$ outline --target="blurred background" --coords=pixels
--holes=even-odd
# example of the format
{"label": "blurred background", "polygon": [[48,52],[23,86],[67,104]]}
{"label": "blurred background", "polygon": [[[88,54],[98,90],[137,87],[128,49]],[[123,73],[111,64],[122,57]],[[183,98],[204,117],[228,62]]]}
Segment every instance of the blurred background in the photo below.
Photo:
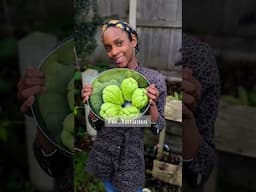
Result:
{"label": "blurred background", "polygon": [[[221,87],[222,95],[215,132],[218,161],[208,184],[207,192],[215,191],[251,192],[256,190],[256,185],[254,181],[256,170],[255,163],[256,153],[255,126],[256,84],[255,56],[256,46],[255,38],[256,34],[256,2],[252,0],[243,0],[231,1],[227,0],[207,1],[198,0],[190,1],[182,0],[182,23],[183,31],[190,33],[209,44],[214,49],[221,76]],[[34,1],[30,0],[23,1],[19,0],[13,1],[1,0],[0,9],[0,49],[0,95],[1,99],[0,106],[0,147],[2,155],[0,161],[0,191],[38,191],[32,183],[30,178],[26,130],[23,114],[19,112],[19,104],[16,99],[16,85],[25,66],[30,65],[27,61],[33,61],[32,66],[37,65],[47,53],[63,40],[73,34],[74,16],[73,2],[65,0],[60,2],[47,0]],[[167,18],[175,18],[181,9],[181,0],[179,1],[162,1],[157,5],[152,2],[145,4],[138,4],[138,10],[146,9],[148,12],[138,14],[138,32],[146,34],[141,46],[146,48],[141,50],[141,57],[149,67],[155,67],[155,63],[160,62],[142,56],[156,54],[153,58],[164,59],[157,70],[161,71],[167,76],[179,77],[179,70],[173,66],[178,57],[168,57],[165,52],[150,52],[149,45],[157,45],[158,51],[170,50],[160,46],[167,42],[166,37],[171,37],[168,42],[181,38],[179,33],[173,33],[174,29],[181,29],[180,23],[175,20],[170,23],[178,25],[169,27]],[[109,1],[99,1],[98,12],[102,18],[116,17],[128,19],[129,7],[129,0]],[[179,126],[177,126],[176,133],[168,133],[172,138],[167,141],[176,141],[176,143],[166,143],[174,149],[179,151],[180,143]],[[103,48],[98,46],[92,58],[98,58],[97,62],[109,62],[101,57]],[[170,79],[169,89],[171,94],[180,89],[176,79]],[[83,10],[74,19],[79,24],[86,17],[81,17]],[[41,54],[37,56],[30,50],[36,46]],[[148,146],[146,155],[151,156],[153,147]],[[159,35],[162,39],[156,44],[154,33]],[[167,30],[177,37],[165,35]],[[81,46],[77,53],[84,54]],[[150,141],[157,142],[159,138],[154,138]],[[163,7],[169,15],[164,15]],[[84,3],[88,1],[76,1]],[[76,37],[77,39],[85,37]],[[100,40],[96,38],[96,42]]]}
{"label": "blurred background", "polygon": [[[64,1],[53,1],[47,0],[33,1],[29,0],[23,1],[12,1],[2,0],[0,6],[0,45],[1,49],[0,58],[1,72],[0,79],[0,146],[2,154],[0,162],[0,192],[17,191],[21,192],[52,191],[54,180],[46,175],[39,167],[32,153],[32,144],[35,132],[35,125],[32,118],[26,117],[19,111],[20,103],[16,100],[17,88],[17,82],[27,66],[38,66],[50,51],[74,34],[78,58],[74,61],[81,66],[80,70],[85,70],[87,65],[102,66],[98,71],[111,67],[111,63],[102,52],[106,53],[100,42],[100,25],[105,19],[116,18],[128,20],[130,15],[134,16],[137,29],[141,38],[141,50],[139,56],[145,66],[153,68],[163,73],[168,85],[168,94],[174,96],[175,91],[176,100],[180,103],[180,97],[178,93],[180,89],[180,68],[174,65],[180,58],[179,49],[181,45],[181,0],[170,1],[162,0],[158,4],[154,1],[138,1],[135,7],[130,5],[130,0],[94,1],[90,0]],[[160,180],[152,177],[153,161],[160,152],[164,152],[159,160],[177,166],[174,168],[180,168],[181,142],[181,126],[180,122],[168,120],[171,125],[176,127],[174,134],[167,130],[162,132],[160,149],[158,145],[160,138],[155,136],[149,131],[145,148],[145,154],[147,162],[147,171],[148,179],[146,185],[155,189],[152,191],[161,191],[163,187],[167,190],[175,191],[179,190],[179,184]],[[74,183],[77,191],[89,190],[89,192],[102,190],[102,186],[86,175],[83,170],[86,156],[78,152],[74,158],[76,175]],[[86,146],[87,136],[84,118],[76,132],[76,146],[78,151],[87,150],[91,143]],[[84,110],[78,93],[75,109],[79,118],[84,117]],[[75,87],[81,89],[81,76],[77,73]],[[170,152],[171,148],[176,154]]]}
{"label": "blurred background", "polygon": [[220,73],[221,85],[221,98],[215,132],[215,139],[218,157],[218,160],[211,178],[208,184],[207,192],[212,191],[216,191],[251,192],[256,190],[255,180],[256,168],[255,164],[256,152],[255,134],[256,94],[256,57],[255,53],[256,49],[256,12],[255,10],[256,2],[252,0],[241,0],[233,1],[225,0],[205,1],[199,0],[189,1],[183,0],[183,32],[189,33],[206,42],[213,48],[216,58]]}
{"label": "blurred background", "polygon": [[[40,50],[44,50],[38,59],[40,59],[59,42],[73,34],[73,5],[72,1],[59,1],[41,0],[37,1],[27,0],[23,1],[19,0],[1,0],[0,5],[0,50],[0,103],[0,148],[1,152],[0,165],[0,192],[15,191],[36,191],[36,187],[32,185],[29,174],[29,164],[27,147],[26,130],[24,116],[19,110],[20,105],[16,98],[17,90],[16,86],[21,74],[21,69],[28,65],[35,66],[39,63],[32,63],[33,59],[29,60],[29,57],[36,59],[36,51]],[[40,48],[26,52],[26,47],[36,46]],[[43,44],[39,44],[45,40],[49,44],[48,47]],[[26,63],[26,61],[31,61],[31,63]]]}

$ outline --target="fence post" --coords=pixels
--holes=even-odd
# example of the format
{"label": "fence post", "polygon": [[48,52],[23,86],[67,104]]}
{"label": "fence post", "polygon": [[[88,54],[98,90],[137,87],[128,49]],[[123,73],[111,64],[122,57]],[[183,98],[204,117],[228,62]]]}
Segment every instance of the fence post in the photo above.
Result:
{"label": "fence post", "polygon": [[[35,32],[31,34],[20,40],[18,44],[19,62],[20,72],[23,76],[26,68],[30,66],[38,67],[38,66],[42,60],[47,54],[52,49],[56,46],[57,40],[55,36],[39,32]],[[26,135],[27,147],[29,170],[30,178],[32,183],[39,191],[46,192],[53,191],[54,179],[46,174],[40,167],[34,156],[32,147],[36,132],[37,128],[32,117],[25,116]]]}

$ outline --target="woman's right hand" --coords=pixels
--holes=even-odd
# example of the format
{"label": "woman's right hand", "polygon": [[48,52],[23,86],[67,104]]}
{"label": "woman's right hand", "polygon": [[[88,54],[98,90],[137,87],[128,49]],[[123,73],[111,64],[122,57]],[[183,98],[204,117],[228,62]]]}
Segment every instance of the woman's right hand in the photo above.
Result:
{"label": "woman's right hand", "polygon": [[20,108],[21,112],[26,113],[24,112],[28,112],[29,108],[31,107],[35,100],[35,98],[34,96],[40,93],[43,93],[45,90],[44,84],[45,84],[44,80],[44,76],[43,73],[34,68],[27,68],[25,72],[25,74],[19,81],[17,85],[18,91],[17,96],[19,100],[22,104]]}
{"label": "woman's right hand", "polygon": [[[83,103],[86,103],[91,95],[92,95],[93,89],[93,87],[89,84],[84,84],[86,85],[82,88],[81,93],[81,95]],[[90,110],[89,115],[89,116],[92,120],[96,120],[98,119]]]}
{"label": "woman's right hand", "polygon": [[182,71],[182,83],[183,95],[182,104],[183,102],[182,109],[182,115],[183,119],[189,119],[194,118],[194,111],[201,97],[202,87],[201,83],[193,76],[193,71],[189,68],[183,68]]}
{"label": "woman's right hand", "polygon": [[83,103],[86,103],[91,95],[92,95],[93,89],[92,85],[88,84],[84,84],[86,85],[82,88],[81,93],[81,95]]}

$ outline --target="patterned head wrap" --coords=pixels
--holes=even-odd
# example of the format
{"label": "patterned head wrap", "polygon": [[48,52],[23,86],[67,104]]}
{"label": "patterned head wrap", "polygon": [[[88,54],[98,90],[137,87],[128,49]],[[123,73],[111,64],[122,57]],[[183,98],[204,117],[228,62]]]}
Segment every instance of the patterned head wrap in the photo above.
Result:
{"label": "patterned head wrap", "polygon": [[136,54],[139,50],[139,41],[137,32],[126,22],[121,20],[111,20],[103,24],[102,29],[102,34],[110,27],[116,27],[121,29],[126,32],[127,32],[129,39],[132,40],[132,35],[136,35],[135,36],[137,40],[137,44],[135,48]]}

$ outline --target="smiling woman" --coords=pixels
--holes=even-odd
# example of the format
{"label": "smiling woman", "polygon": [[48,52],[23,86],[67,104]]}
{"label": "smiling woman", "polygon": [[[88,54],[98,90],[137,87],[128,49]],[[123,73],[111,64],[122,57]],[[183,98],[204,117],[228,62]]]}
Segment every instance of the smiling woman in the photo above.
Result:
{"label": "smiling woman", "polygon": [[[142,191],[145,180],[144,144],[144,127],[104,127],[104,122],[103,122],[91,113],[90,118],[93,125],[97,130],[97,135],[87,161],[86,169],[89,173],[102,180],[107,191],[108,192],[117,190],[118,192],[135,191]],[[164,112],[164,106],[167,94],[165,81],[164,77],[160,73],[142,66],[138,61],[136,57],[136,54],[139,49],[138,44],[138,36],[136,31],[130,27],[128,23],[120,20],[111,20],[103,25],[102,30],[102,42],[105,48],[108,57],[113,60],[113,61],[118,68],[127,68],[139,72],[149,81],[149,85],[145,90],[150,102],[150,106],[147,113],[151,116],[152,125],[151,126],[153,133],[158,134],[165,125]],[[82,89],[81,94],[84,102],[87,102],[89,98],[97,87],[87,84]]]}
{"label": "smiling woman", "polygon": [[116,27],[109,25],[107,28],[103,27],[102,40],[106,51],[109,58],[113,60],[117,67],[134,69],[137,65],[137,60],[135,56],[136,52],[135,48],[138,43],[137,41],[137,37],[136,33],[130,33],[120,28],[118,26],[123,26],[120,24],[121,25],[117,25],[117,27]]}

